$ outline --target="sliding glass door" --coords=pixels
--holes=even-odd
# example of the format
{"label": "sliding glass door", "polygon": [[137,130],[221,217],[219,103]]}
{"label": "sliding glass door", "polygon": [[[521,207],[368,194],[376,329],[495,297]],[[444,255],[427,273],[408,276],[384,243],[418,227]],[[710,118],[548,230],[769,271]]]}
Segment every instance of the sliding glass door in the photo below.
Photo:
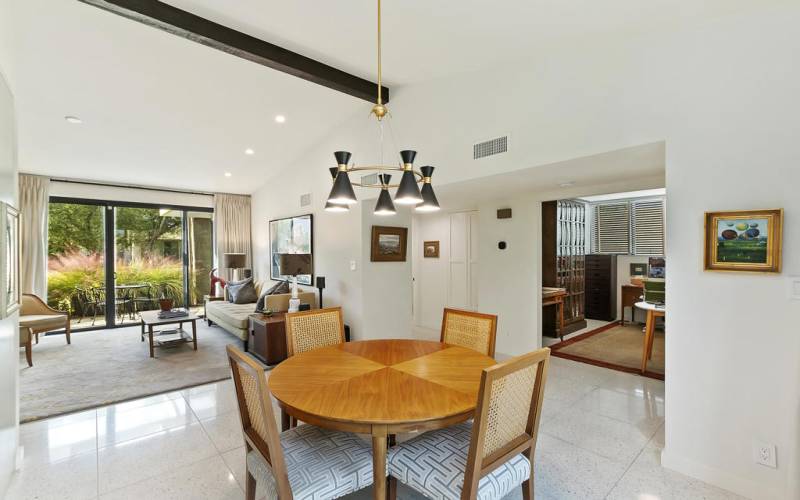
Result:
{"label": "sliding glass door", "polygon": [[171,302],[173,307],[187,307],[196,311],[202,310],[203,296],[209,289],[209,273],[213,264],[213,227],[211,210],[124,203],[52,198],[50,204],[48,301],[52,306],[72,312],[74,329],[139,324],[139,312],[159,309],[161,299]]}

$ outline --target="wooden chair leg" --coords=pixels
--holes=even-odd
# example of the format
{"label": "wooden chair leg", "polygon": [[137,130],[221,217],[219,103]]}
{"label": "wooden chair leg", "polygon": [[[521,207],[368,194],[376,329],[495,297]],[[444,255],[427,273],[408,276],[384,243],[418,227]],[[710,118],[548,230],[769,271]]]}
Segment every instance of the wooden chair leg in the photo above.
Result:
{"label": "wooden chair leg", "polygon": [[37,332],[33,335],[35,335],[35,342],[38,346],[39,340],[39,333]]}
{"label": "wooden chair leg", "polygon": [[33,367],[32,360],[32,345],[30,337],[27,342],[25,344],[25,349],[26,359],[29,367]]}
{"label": "wooden chair leg", "polygon": [[388,483],[387,484],[387,500],[396,500],[397,492],[397,481],[395,477],[389,476],[387,479]]}
{"label": "wooden chair leg", "polygon": [[534,489],[534,455],[533,451],[529,449],[522,453],[527,457],[530,463],[530,472],[529,479],[523,482],[522,487],[522,492],[523,500],[533,500],[535,496]]}
{"label": "wooden chair leg", "polygon": [[245,496],[246,500],[255,500],[256,490],[256,480],[248,470],[247,473],[245,489]]}

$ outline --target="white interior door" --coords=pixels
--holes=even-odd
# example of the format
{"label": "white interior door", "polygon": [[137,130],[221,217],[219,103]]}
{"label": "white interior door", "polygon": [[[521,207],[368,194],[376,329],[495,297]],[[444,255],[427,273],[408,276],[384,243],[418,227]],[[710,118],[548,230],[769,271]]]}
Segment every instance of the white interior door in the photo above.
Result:
{"label": "white interior door", "polygon": [[449,265],[448,306],[463,309],[475,310],[477,306],[477,249],[478,221],[476,212],[462,212],[450,214],[450,246]]}

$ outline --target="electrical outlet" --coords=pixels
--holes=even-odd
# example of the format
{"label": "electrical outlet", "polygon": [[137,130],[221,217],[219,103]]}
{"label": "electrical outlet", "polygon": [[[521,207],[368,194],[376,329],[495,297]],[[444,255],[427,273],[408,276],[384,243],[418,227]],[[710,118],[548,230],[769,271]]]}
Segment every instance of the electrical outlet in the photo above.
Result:
{"label": "electrical outlet", "polygon": [[356,271],[356,266],[357,268],[356,262],[355,260],[351,260],[350,263],[350,270],[352,271]]}
{"label": "electrical outlet", "polygon": [[753,447],[754,459],[756,463],[762,465],[773,468],[777,468],[776,445],[757,441],[753,441]]}

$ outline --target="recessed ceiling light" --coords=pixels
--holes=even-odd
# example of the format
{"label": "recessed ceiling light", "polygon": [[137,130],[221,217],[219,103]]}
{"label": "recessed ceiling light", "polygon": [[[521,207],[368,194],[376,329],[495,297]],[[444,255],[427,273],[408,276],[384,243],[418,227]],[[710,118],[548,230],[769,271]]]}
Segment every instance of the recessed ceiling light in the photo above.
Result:
{"label": "recessed ceiling light", "polygon": [[285,123],[286,121],[286,117],[283,115],[276,115],[275,117],[275,121],[278,123]]}
{"label": "recessed ceiling light", "polygon": [[232,173],[230,172],[225,172],[224,175],[226,177],[231,177],[232,175]]}
{"label": "recessed ceiling light", "polygon": [[248,148],[243,152],[247,155],[254,155],[255,153],[254,149]]}
{"label": "recessed ceiling light", "polygon": [[81,124],[82,120],[79,118],[75,116],[68,115],[63,118],[68,122],[74,124]]}
{"label": "recessed ceiling light", "polygon": [[575,182],[573,181],[567,181],[559,184],[559,187],[564,188],[570,187],[575,185]]}

